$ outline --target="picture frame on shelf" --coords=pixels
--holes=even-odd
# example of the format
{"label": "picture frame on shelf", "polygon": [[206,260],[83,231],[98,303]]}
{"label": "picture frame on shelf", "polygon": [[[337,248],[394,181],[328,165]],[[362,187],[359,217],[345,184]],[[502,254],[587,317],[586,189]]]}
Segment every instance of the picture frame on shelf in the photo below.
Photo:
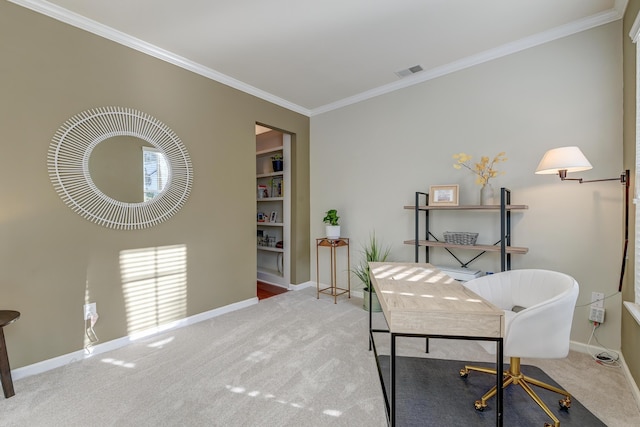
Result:
{"label": "picture frame on shelf", "polygon": [[274,223],[278,222],[277,221],[277,211],[272,211],[270,214],[269,222]]}
{"label": "picture frame on shelf", "polygon": [[262,212],[258,212],[257,215],[257,222],[265,222],[266,220],[266,215]]}
{"label": "picture frame on shelf", "polygon": [[258,199],[269,198],[269,194],[268,189],[266,185],[258,185],[257,192],[257,197]]}
{"label": "picture frame on shelf", "polygon": [[434,185],[429,187],[429,205],[440,206],[459,206],[459,185],[454,184],[452,185]]}

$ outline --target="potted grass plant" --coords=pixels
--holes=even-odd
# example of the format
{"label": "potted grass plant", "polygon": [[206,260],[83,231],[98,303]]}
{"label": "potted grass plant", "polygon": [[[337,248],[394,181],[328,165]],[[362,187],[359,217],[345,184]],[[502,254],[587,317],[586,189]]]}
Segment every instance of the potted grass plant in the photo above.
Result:
{"label": "potted grass plant", "polygon": [[[361,247],[362,259],[358,265],[352,270],[353,274],[364,284],[363,293],[364,299],[363,307],[366,311],[381,312],[381,307],[379,301],[370,280],[370,275],[369,262],[383,262],[387,260],[390,252],[390,246],[383,246],[381,242],[376,238],[375,231],[370,236],[368,242]],[[371,307],[369,307],[370,295],[371,292]]]}

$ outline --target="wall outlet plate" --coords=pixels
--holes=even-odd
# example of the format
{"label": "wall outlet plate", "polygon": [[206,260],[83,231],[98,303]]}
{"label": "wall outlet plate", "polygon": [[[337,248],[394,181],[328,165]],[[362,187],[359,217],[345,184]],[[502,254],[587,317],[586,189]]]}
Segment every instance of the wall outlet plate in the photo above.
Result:
{"label": "wall outlet plate", "polygon": [[604,307],[604,302],[605,294],[600,292],[592,292],[591,299],[591,307],[605,308]]}

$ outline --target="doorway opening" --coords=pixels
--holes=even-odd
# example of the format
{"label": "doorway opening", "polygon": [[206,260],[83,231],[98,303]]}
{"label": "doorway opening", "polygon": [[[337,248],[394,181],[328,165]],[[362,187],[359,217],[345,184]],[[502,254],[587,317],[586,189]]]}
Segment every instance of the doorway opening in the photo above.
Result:
{"label": "doorway opening", "polygon": [[290,285],[291,199],[292,182],[291,177],[291,134],[263,125],[256,123],[255,131],[256,167],[256,201],[257,271],[257,298],[273,296],[288,290]]}

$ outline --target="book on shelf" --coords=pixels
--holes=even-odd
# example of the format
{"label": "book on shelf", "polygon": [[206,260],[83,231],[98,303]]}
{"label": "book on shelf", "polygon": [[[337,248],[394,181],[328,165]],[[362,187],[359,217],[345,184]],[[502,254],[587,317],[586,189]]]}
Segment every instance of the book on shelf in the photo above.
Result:
{"label": "book on shelf", "polygon": [[270,193],[272,197],[283,197],[283,193],[282,188],[283,181],[282,177],[274,177],[269,181],[270,187]]}

